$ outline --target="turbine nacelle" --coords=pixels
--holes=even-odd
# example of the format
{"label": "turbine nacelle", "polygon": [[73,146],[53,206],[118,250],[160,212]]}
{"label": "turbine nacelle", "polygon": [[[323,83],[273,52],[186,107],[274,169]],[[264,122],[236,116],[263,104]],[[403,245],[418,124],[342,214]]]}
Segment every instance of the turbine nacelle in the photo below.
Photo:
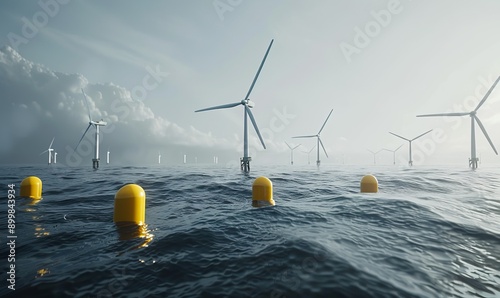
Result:
{"label": "turbine nacelle", "polygon": [[100,121],[95,121],[91,120],[89,123],[89,125],[96,125],[103,126],[107,125],[107,122],[106,122],[101,119]]}
{"label": "turbine nacelle", "polygon": [[249,99],[247,99],[246,104],[247,102],[247,106],[250,108],[254,108],[255,107],[255,103]]}

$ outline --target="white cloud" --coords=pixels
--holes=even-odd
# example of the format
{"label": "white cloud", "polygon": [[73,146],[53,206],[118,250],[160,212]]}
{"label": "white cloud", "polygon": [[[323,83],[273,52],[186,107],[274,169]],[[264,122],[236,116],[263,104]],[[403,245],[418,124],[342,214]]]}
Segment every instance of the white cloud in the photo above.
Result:
{"label": "white cloud", "polygon": [[[55,72],[42,65],[26,60],[10,47],[4,47],[0,52],[3,61],[0,65],[0,89],[6,101],[0,115],[4,119],[12,126],[8,129],[0,129],[0,139],[4,140],[0,149],[0,162],[18,162],[39,160],[35,153],[45,148],[47,142],[55,136],[56,140],[54,146],[59,152],[59,160],[63,162],[63,153],[69,155],[87,126],[89,111],[93,120],[106,120],[109,124],[101,128],[103,146],[114,146],[114,159],[119,159],[120,147],[125,155],[133,148],[143,147],[147,148],[155,146],[195,146],[228,149],[234,148],[234,142],[224,139],[219,139],[192,126],[186,128],[156,115],[144,102],[133,99],[129,90],[113,83],[97,84],[89,83],[83,75]],[[88,109],[81,91],[82,87],[87,95]],[[93,140],[93,127],[88,133],[90,140]],[[24,145],[30,143],[30,148]]]}

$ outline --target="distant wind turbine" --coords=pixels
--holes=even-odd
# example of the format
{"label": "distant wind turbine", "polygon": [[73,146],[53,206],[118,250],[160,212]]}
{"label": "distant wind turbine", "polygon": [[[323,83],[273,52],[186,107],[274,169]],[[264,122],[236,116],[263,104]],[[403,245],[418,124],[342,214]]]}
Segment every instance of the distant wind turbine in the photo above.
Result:
{"label": "distant wind turbine", "polygon": [[55,152],[54,153],[54,158],[53,163],[56,164],[57,162],[57,154],[59,153]]}
{"label": "distant wind turbine", "polygon": [[323,149],[326,156],[328,159],[328,155],[325,148],[324,147],[320,137],[321,130],[322,131],[326,124],[333,111],[333,109],[332,109],[329,114],[322,126],[321,128],[316,135],[297,136],[293,137],[294,138],[311,138],[316,137],[317,139],[317,159],[316,163],[318,167],[320,164],[319,152],[320,152],[319,148],[320,144]]}
{"label": "distant wind turbine", "polygon": [[83,89],[81,89],[84,96],[84,99],[87,106],[89,118],[89,124],[87,128],[82,136],[75,149],[76,152],[76,150],[83,139],[85,135],[92,125],[95,126],[96,130],[95,137],[95,146],[94,157],[92,160],[93,168],[96,169],[99,167],[99,127],[107,125],[107,122],[105,122],[101,119],[100,121],[93,121],[91,115],[89,106],[87,98]]}
{"label": "distant wind turbine", "polygon": [[250,164],[251,158],[248,154],[248,135],[247,120],[247,116],[249,117],[258,136],[265,150],[266,148],[264,141],[261,135],[251,110],[254,106],[254,104],[249,98],[250,95],[264,64],[272,45],[274,40],[271,40],[264,57],[257,72],[251,85],[244,99],[239,102],[235,103],[228,104],[202,109],[194,112],[199,112],[218,109],[222,109],[235,107],[239,105],[244,105],[244,156],[240,160],[241,170],[245,172],[250,172]]}
{"label": "distant wind turbine", "polygon": [[307,153],[308,155],[308,164],[310,164],[310,154],[314,148],[317,146],[313,146],[309,151],[302,151],[303,153]]}
{"label": "distant wind turbine", "polygon": [[109,164],[110,162],[110,152],[108,147],[106,159],[106,163]]}
{"label": "distant wind turbine", "polygon": [[158,164],[161,164],[161,154],[159,150],[158,155]]}
{"label": "distant wind turbine", "polygon": [[376,163],[376,154],[377,154],[382,151],[382,149],[375,152],[371,151],[372,150],[366,149],[373,154],[374,160],[374,166]]}
{"label": "distant wind turbine", "polygon": [[54,137],[51,142],[47,150],[46,150],[39,154],[41,155],[47,152],[48,152],[48,164],[50,165],[52,162],[52,151],[54,151],[54,149],[52,149],[52,145],[54,141],[55,137]]}
{"label": "distant wind turbine", "polygon": [[411,144],[412,146],[412,141],[413,141],[419,138],[432,131],[432,129],[412,139],[411,140],[403,137],[394,133],[390,132],[389,133],[393,135],[409,142],[409,160],[408,165],[411,166],[413,165],[412,154],[412,149]]}
{"label": "distant wind turbine", "polygon": [[184,154],[183,161],[184,164],[188,163],[187,162],[187,156],[188,155]]}
{"label": "distant wind turbine", "polygon": [[291,151],[291,165],[293,165],[293,151],[301,145],[301,144],[298,145],[292,148],[285,140],[286,145],[288,146]]}
{"label": "distant wind turbine", "polygon": [[393,153],[393,163],[395,166],[396,162],[396,158],[395,160],[396,152],[404,145],[400,145],[397,149],[393,150],[388,149],[384,149],[384,150],[389,151]]}
{"label": "distant wind turbine", "polygon": [[435,114],[417,115],[417,117],[423,117],[446,116],[470,116],[471,120],[471,158],[469,158],[469,167],[476,169],[478,166],[478,159],[476,155],[475,130],[475,123],[476,121],[496,155],[499,155],[493,143],[487,133],[483,125],[480,120],[476,115],[476,114],[479,109],[484,103],[500,80],[500,76],[499,76],[480,102],[474,110],[470,112],[446,113]]}

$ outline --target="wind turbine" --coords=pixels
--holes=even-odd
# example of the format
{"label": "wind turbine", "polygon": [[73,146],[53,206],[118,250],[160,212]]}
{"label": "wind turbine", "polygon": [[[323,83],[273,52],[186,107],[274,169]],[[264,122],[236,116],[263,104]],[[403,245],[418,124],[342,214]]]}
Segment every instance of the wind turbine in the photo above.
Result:
{"label": "wind turbine", "polygon": [[413,141],[419,138],[432,131],[432,129],[412,139],[411,140],[398,135],[391,132],[388,132],[393,135],[409,142],[409,160],[408,165],[411,166],[413,165],[412,154],[412,146],[411,148],[412,141]]}
{"label": "wind turbine", "polygon": [[55,152],[54,153],[54,158],[53,163],[56,164],[57,160],[57,154],[59,153]]}
{"label": "wind turbine", "polygon": [[161,154],[159,150],[158,155],[158,164],[161,164]]}
{"label": "wind turbine", "polygon": [[469,167],[476,169],[478,166],[478,159],[476,155],[475,132],[475,123],[476,121],[487,140],[492,148],[496,155],[499,155],[496,149],[479,118],[475,115],[479,109],[484,103],[491,93],[499,81],[500,79],[500,75],[473,111],[469,112],[448,113],[432,114],[421,115],[417,115],[417,117],[422,117],[445,116],[470,116],[471,120],[471,158],[469,158]]}
{"label": "wind turbine", "polygon": [[313,146],[309,151],[301,151],[308,154],[308,164],[310,164],[310,154],[312,151],[317,146]]}
{"label": "wind turbine", "polygon": [[93,168],[96,169],[99,167],[99,127],[107,125],[107,122],[105,122],[101,119],[100,121],[93,121],[90,112],[90,110],[86,96],[84,91],[81,89],[86,103],[89,115],[89,124],[87,128],[82,136],[75,149],[76,152],[76,150],[83,139],[85,135],[92,125],[95,126],[96,130],[95,137],[95,152],[94,157],[92,160]]}
{"label": "wind turbine", "polygon": [[273,43],[274,38],[270,43],[263,59],[251,85],[245,97],[240,102],[222,105],[217,106],[203,109],[194,112],[199,112],[218,109],[223,109],[235,107],[239,105],[244,105],[244,149],[243,147],[244,156],[240,160],[241,170],[245,172],[250,172],[250,165],[251,157],[248,156],[248,135],[247,120],[247,116],[249,117],[258,136],[265,150],[266,148],[264,141],[257,126],[256,122],[253,115],[251,111],[255,104],[249,98],[249,97],[261,71],[269,52]]}
{"label": "wind turbine", "polygon": [[328,159],[328,156],[325,148],[324,147],[320,137],[321,130],[322,131],[326,124],[333,111],[333,109],[332,109],[329,114],[318,133],[316,135],[298,136],[292,137],[295,138],[309,138],[316,137],[317,139],[317,159],[316,163],[318,167],[320,165],[319,152],[320,152],[319,148],[320,144],[323,149],[326,156]]}
{"label": "wind turbine", "polygon": [[110,154],[109,147],[108,147],[106,159],[106,163],[109,164],[110,160]]}
{"label": "wind turbine", "polygon": [[384,150],[389,151],[393,153],[393,162],[394,166],[396,164],[395,161],[396,152],[404,145],[400,145],[397,149],[393,150],[388,149],[384,149]]}
{"label": "wind turbine", "polygon": [[301,144],[298,145],[292,148],[285,140],[286,145],[288,146],[291,151],[291,165],[293,165],[293,151],[301,145]]}
{"label": "wind turbine", "polygon": [[54,149],[52,149],[52,145],[54,141],[55,137],[54,137],[51,142],[47,150],[46,150],[39,154],[41,155],[47,152],[48,152],[48,164],[50,165],[52,162],[52,151],[54,151]]}
{"label": "wind turbine", "polygon": [[373,154],[374,160],[374,166],[376,163],[376,154],[377,154],[383,150],[384,149],[379,150],[376,152],[370,151],[372,150],[366,149]]}

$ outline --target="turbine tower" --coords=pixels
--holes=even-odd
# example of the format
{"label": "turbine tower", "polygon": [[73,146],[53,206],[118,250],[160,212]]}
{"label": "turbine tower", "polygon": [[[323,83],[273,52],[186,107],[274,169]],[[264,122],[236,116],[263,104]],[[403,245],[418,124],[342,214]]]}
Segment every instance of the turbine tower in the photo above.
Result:
{"label": "turbine tower", "polygon": [[159,150],[158,155],[158,164],[161,164],[161,154]]}
{"label": "turbine tower", "polygon": [[328,156],[325,148],[324,147],[320,137],[321,130],[322,131],[326,124],[333,111],[333,109],[332,109],[329,114],[318,133],[316,135],[298,136],[292,137],[295,138],[309,138],[316,137],[317,139],[317,160],[316,162],[317,166],[320,166],[320,162],[319,153],[320,152],[319,148],[320,144],[323,149],[326,156],[328,159]]}
{"label": "turbine tower", "polygon": [[291,151],[291,165],[293,165],[293,151],[301,145],[301,144],[298,145],[292,148],[285,140],[286,145],[288,146]]}
{"label": "turbine tower", "polygon": [[374,160],[374,166],[376,163],[376,154],[377,154],[382,151],[382,149],[377,151],[378,152],[374,152],[368,149],[367,150],[373,154]]}
{"label": "turbine tower", "polygon": [[477,112],[487,99],[499,81],[500,79],[500,75],[473,111],[469,112],[431,114],[421,115],[417,115],[417,117],[423,117],[446,116],[470,116],[471,120],[471,156],[469,159],[469,167],[472,167],[472,169],[476,169],[478,166],[478,159],[476,155],[475,130],[475,123],[476,121],[496,155],[499,155],[493,143],[487,133],[481,121],[476,115]]}
{"label": "turbine tower", "polygon": [[271,40],[264,57],[260,65],[252,83],[245,97],[240,102],[222,105],[217,106],[203,109],[194,112],[199,112],[218,109],[222,109],[235,107],[239,105],[244,105],[244,146],[243,151],[244,155],[240,160],[241,170],[245,172],[250,172],[250,165],[251,157],[249,157],[248,148],[248,132],[247,117],[249,117],[258,136],[265,150],[266,148],[264,141],[257,126],[256,122],[253,115],[251,111],[255,104],[249,99],[249,97],[258,78],[267,57],[272,45],[274,40]]}
{"label": "turbine tower", "polygon": [[109,164],[110,162],[110,152],[108,147],[106,159],[106,163]]}
{"label": "turbine tower", "polygon": [[409,160],[408,165],[411,166],[413,165],[412,154],[412,149],[411,144],[412,146],[412,141],[413,141],[419,138],[432,131],[432,129],[412,139],[411,140],[403,137],[394,133],[390,132],[389,133],[393,135],[409,142]]}
{"label": "turbine tower", "polygon": [[308,164],[310,164],[310,154],[314,148],[317,146],[313,146],[309,151],[302,151],[303,153],[307,153],[308,155]]}
{"label": "turbine tower", "polygon": [[52,151],[54,151],[54,149],[52,149],[52,145],[54,141],[55,137],[54,137],[51,142],[47,150],[46,150],[39,154],[41,155],[47,152],[48,152],[48,164],[50,165],[52,162]]}
{"label": "turbine tower", "polygon": [[89,115],[89,124],[87,128],[82,136],[75,149],[76,152],[76,150],[90,128],[91,126],[95,126],[96,130],[95,137],[95,146],[94,157],[92,160],[92,164],[94,169],[97,169],[99,166],[99,127],[107,125],[107,122],[105,122],[101,119],[100,121],[93,121],[90,112],[90,110],[87,98],[83,89],[81,89],[84,96],[85,103],[86,103]]}
{"label": "turbine tower", "polygon": [[57,162],[57,152],[54,152],[54,158],[53,163],[56,164]]}
{"label": "turbine tower", "polygon": [[396,162],[395,155],[396,157],[396,152],[404,145],[400,145],[399,147],[394,150],[386,149],[383,150],[389,151],[393,153],[393,163],[394,165],[396,164],[395,160]]}

